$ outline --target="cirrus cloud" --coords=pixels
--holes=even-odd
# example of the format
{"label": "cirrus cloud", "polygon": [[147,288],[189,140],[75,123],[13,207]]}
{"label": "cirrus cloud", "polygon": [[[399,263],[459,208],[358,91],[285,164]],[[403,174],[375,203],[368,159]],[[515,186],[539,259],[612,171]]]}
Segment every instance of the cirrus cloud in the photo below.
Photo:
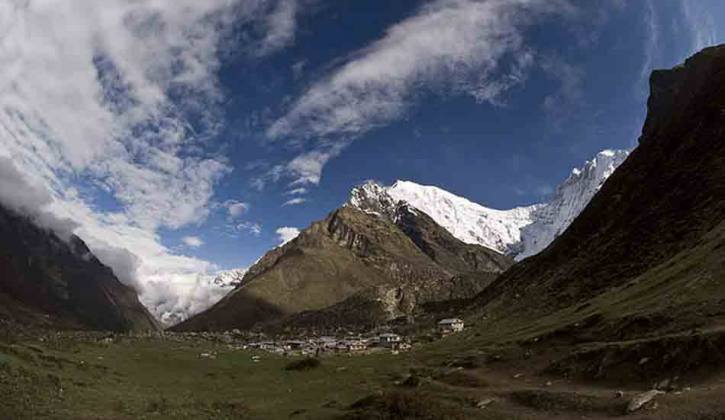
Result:
{"label": "cirrus cloud", "polygon": [[318,139],[311,150],[288,163],[287,172],[297,184],[318,184],[323,165],[353,138],[402,117],[424,90],[472,95],[477,101],[500,104],[502,95],[525,79],[526,69],[532,65],[533,56],[524,39],[524,29],[536,19],[555,14],[568,13],[573,9],[566,0],[435,0],[420,8],[416,14],[390,27],[382,38],[353,54],[351,58],[313,85],[294,101],[286,113],[271,124],[266,132],[270,139],[290,138],[296,141]]}

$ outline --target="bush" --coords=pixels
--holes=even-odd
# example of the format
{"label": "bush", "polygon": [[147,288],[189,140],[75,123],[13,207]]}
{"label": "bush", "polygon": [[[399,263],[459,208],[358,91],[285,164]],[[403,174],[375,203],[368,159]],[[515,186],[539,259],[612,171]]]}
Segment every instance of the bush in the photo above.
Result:
{"label": "bush", "polygon": [[285,370],[290,371],[301,371],[310,370],[319,367],[321,363],[318,359],[310,357],[306,357],[306,358],[298,360],[293,361],[286,365]]}

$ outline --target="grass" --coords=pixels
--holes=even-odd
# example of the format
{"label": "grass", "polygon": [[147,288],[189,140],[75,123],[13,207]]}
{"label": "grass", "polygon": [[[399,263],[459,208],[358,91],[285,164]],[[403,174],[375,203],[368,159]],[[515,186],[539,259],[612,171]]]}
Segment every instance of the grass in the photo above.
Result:
{"label": "grass", "polygon": [[[712,336],[712,329],[725,327],[722,310],[725,240],[725,222],[701,243],[617,287],[605,291],[583,303],[537,316],[487,310],[486,317],[471,317],[464,332],[417,348],[413,353],[396,355],[384,353],[353,357],[345,356],[324,357],[321,363],[285,358],[261,352],[233,350],[227,346],[197,339],[190,341],[165,339],[118,337],[110,343],[53,334],[42,341],[0,342],[0,419],[287,419],[322,419],[349,416],[356,418],[405,418],[421,411],[455,413],[460,409],[476,418],[485,413],[473,408],[477,399],[494,397],[502,399],[485,411],[487,418],[508,418],[524,409],[525,418],[544,418],[551,412],[611,414],[610,405],[581,395],[575,383],[564,391],[545,388],[536,392],[520,392],[522,387],[540,386],[544,381],[532,377],[558,361],[564,360],[566,368],[580,370],[577,360],[564,358],[582,351],[624,354],[624,362],[634,361],[634,369],[603,364],[605,373],[615,379],[620,372],[635,372],[645,352],[656,375],[640,383],[626,376],[629,391],[651,386],[668,364],[656,364],[658,353],[662,359],[689,352],[677,352],[673,345],[689,336],[693,324]],[[694,415],[704,406],[716,416],[723,413],[722,404],[703,387],[700,393],[686,396],[691,408],[681,408],[682,396],[663,397],[662,418],[699,418]],[[395,387],[395,383],[413,372],[417,371],[422,379],[415,386]],[[722,380],[722,364],[702,364]],[[440,376],[435,372],[461,367],[461,372]],[[584,357],[581,369],[600,365]],[[368,402],[350,411],[351,405],[362,400]],[[523,370],[524,378],[510,379]],[[630,329],[644,322],[643,329]],[[216,357],[201,357],[202,352]],[[672,349],[663,353],[658,348]]]}
{"label": "grass", "polygon": [[[112,344],[73,341],[13,346],[14,356],[0,350],[0,407],[0,412],[14,419],[36,418],[151,419],[249,418],[260,419],[288,418],[294,412],[297,418],[325,418],[338,416],[352,403],[392,382],[392,377],[405,371],[408,362],[403,355],[382,354],[365,357],[336,356],[327,358],[315,368],[292,371],[284,369],[290,366],[289,359],[262,353],[230,349],[224,346],[205,342],[178,342],[156,339],[124,339]],[[216,359],[199,357],[204,352],[216,352]],[[293,362],[310,367],[310,363],[303,360]]]}

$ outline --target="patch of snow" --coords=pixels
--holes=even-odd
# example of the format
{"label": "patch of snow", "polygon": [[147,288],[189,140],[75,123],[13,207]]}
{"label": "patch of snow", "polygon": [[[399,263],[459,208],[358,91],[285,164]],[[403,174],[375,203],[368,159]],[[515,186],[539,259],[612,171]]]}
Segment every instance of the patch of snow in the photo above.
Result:
{"label": "patch of snow", "polygon": [[219,287],[224,288],[234,288],[240,285],[244,276],[247,271],[247,268],[237,268],[239,269],[234,269],[222,271],[218,272],[216,276],[213,281],[213,284]]}

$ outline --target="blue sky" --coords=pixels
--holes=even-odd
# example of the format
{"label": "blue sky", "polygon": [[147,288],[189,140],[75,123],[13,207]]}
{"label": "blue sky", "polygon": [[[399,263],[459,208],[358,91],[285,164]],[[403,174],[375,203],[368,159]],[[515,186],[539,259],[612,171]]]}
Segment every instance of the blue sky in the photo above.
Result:
{"label": "blue sky", "polygon": [[[247,265],[278,240],[274,230],[279,226],[305,227],[345,201],[351,187],[369,178],[389,184],[400,178],[436,185],[491,207],[506,208],[541,201],[571,170],[603,148],[633,148],[644,117],[649,69],[674,66],[694,51],[693,31],[679,1],[637,2],[621,3],[599,1],[578,11],[579,16],[545,18],[521,30],[534,57],[523,81],[500,95],[495,104],[477,101],[469,94],[453,91],[450,87],[422,85],[407,105],[403,115],[366,132],[330,136],[333,141],[353,141],[340,154],[325,165],[319,185],[305,184],[304,204],[281,206],[294,196],[284,194],[293,178],[266,183],[262,191],[249,184],[267,167],[235,165],[235,171],[221,182],[216,195],[221,198],[241,198],[251,204],[244,220],[263,226],[260,235],[246,234],[231,239],[208,229],[212,221],[167,236],[170,244],[185,234],[204,237],[205,247],[192,251],[204,258],[214,258],[226,266]],[[228,61],[221,70],[221,80],[228,93],[227,126],[222,136],[230,140],[229,154],[231,161],[275,165],[305,151],[288,144],[298,140],[293,134],[282,140],[270,140],[263,131],[312,85],[329,76],[371,44],[385,36],[385,29],[418,13],[420,2],[402,1],[382,8],[371,2],[342,2],[317,5],[301,17],[294,45],[268,58],[251,60],[244,56]],[[711,2],[712,10],[723,9],[723,4]],[[658,28],[653,42],[652,24]]]}
{"label": "blue sky", "polygon": [[719,0],[427,0],[400,0],[392,2],[308,0],[159,0],[144,2],[73,0],[56,6],[35,0],[0,4],[0,27],[6,28],[0,54],[0,90],[0,158],[17,169],[17,185],[30,185],[21,195],[0,191],[0,200],[23,211],[53,215],[40,218],[56,229],[73,230],[128,284],[132,284],[155,314],[194,313],[224,294],[209,284],[218,270],[247,266],[280,241],[279,227],[304,228],[344,202],[353,186],[369,178],[388,184],[400,179],[435,185],[493,208],[506,208],[543,201],[571,170],[604,148],[634,148],[645,113],[650,69],[671,67],[703,47],[725,41],[725,3]]}

